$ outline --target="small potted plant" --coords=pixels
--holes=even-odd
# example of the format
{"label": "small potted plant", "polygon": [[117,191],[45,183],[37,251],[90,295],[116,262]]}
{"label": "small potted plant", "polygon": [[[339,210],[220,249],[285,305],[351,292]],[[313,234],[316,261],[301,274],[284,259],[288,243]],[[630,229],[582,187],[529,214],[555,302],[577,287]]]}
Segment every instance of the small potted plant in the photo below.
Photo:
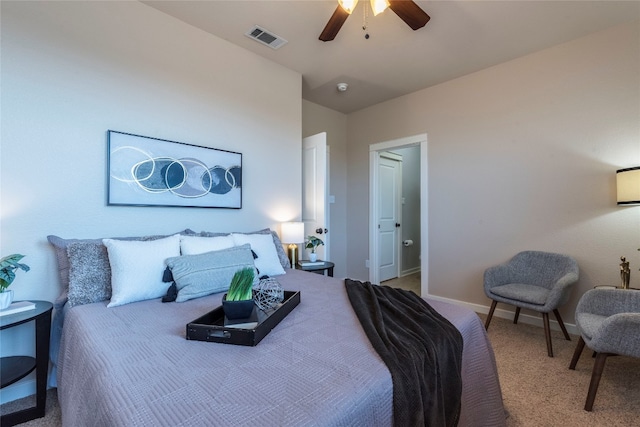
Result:
{"label": "small potted plant", "polygon": [[311,253],[309,254],[309,258],[311,262],[313,262],[317,261],[317,255],[315,251],[317,246],[324,245],[324,242],[319,238],[315,236],[309,235],[307,239],[305,246],[306,249],[311,249]]}
{"label": "small potted plant", "polygon": [[10,306],[13,301],[13,290],[6,289],[11,285],[15,278],[15,270],[20,269],[26,272],[30,269],[28,265],[20,263],[18,262],[25,256],[20,254],[14,254],[3,257],[0,261],[0,309],[4,309]]}
{"label": "small potted plant", "polygon": [[250,268],[243,268],[235,273],[231,281],[230,287],[227,292],[223,297],[222,304],[225,315],[228,319],[240,319],[250,317],[253,310],[254,304],[253,295],[254,269]]}

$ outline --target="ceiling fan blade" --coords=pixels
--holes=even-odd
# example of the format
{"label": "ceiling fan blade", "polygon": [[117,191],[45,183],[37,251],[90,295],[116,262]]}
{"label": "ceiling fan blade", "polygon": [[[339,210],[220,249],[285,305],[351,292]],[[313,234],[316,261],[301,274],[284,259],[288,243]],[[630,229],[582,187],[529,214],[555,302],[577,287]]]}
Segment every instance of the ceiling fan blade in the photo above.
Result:
{"label": "ceiling fan blade", "polygon": [[344,10],[339,4],[323,30],[319,37],[319,40],[326,42],[334,39],[348,17],[349,13]]}
{"label": "ceiling fan blade", "polygon": [[389,0],[389,8],[395,13],[409,26],[414,30],[416,30],[423,27],[430,19],[429,15],[425,12],[412,0]]}

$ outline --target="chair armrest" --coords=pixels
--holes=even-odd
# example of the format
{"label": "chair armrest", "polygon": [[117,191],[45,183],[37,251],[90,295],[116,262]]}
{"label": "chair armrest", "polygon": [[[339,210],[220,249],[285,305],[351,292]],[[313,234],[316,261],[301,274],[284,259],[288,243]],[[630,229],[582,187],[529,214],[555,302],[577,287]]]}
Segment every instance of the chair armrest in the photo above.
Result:
{"label": "chair armrest", "polygon": [[605,352],[634,357],[640,357],[640,342],[637,338],[640,334],[640,313],[619,313],[611,316],[605,319],[590,343],[590,348],[598,352]]}
{"label": "chair armrest", "polygon": [[572,286],[577,282],[579,277],[576,272],[569,272],[556,281],[556,282],[551,289],[545,305],[555,308],[566,303],[570,295],[570,291],[572,290]]}
{"label": "chair armrest", "polygon": [[508,262],[501,264],[487,268],[484,273],[484,285],[485,291],[487,291],[494,287],[504,285],[512,282],[511,278],[512,274],[510,266]]}

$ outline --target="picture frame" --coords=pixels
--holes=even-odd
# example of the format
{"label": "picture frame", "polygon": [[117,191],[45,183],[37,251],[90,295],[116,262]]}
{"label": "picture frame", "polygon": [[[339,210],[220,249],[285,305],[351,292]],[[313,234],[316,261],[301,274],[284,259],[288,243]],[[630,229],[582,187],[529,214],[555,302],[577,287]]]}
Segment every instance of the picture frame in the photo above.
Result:
{"label": "picture frame", "polygon": [[242,209],[242,153],[235,152],[111,130],[107,130],[107,137],[107,184],[107,205],[222,208]]}

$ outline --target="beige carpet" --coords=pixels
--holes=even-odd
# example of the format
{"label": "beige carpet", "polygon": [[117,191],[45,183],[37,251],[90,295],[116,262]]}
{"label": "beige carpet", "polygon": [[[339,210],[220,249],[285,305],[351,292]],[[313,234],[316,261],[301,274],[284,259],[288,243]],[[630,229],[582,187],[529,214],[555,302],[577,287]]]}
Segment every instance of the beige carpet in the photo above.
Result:
{"label": "beige carpet", "polygon": [[418,295],[421,295],[421,272],[416,273],[388,280],[381,283],[382,285],[399,288],[412,291]]}
{"label": "beige carpet", "polygon": [[[495,352],[505,407],[509,414],[507,426],[585,426],[640,426],[640,359],[616,356],[607,359],[592,413],[583,410],[594,361],[591,351],[585,348],[574,372],[568,369],[578,337],[572,336],[572,341],[566,341],[560,332],[552,331],[554,358],[547,357],[543,328],[524,324],[515,325],[509,320],[494,318],[489,328],[488,334]],[[484,323],[486,316],[480,315]]]}
{"label": "beige carpet", "polygon": [[[560,332],[553,332],[554,359],[547,356],[543,329],[525,324],[513,325],[511,321],[494,318],[488,332],[495,352],[505,405],[508,415],[507,426],[553,427],[557,426],[606,427],[617,427],[640,426],[640,359],[621,357],[610,357],[607,362],[592,413],[583,410],[593,364],[591,353],[586,348],[574,372],[568,369],[576,341],[574,336],[570,342],[565,340]],[[55,390],[50,390],[48,395],[46,417],[23,424],[28,427],[56,427],[62,425]],[[33,398],[26,398],[0,406],[0,413],[11,412]]]}

